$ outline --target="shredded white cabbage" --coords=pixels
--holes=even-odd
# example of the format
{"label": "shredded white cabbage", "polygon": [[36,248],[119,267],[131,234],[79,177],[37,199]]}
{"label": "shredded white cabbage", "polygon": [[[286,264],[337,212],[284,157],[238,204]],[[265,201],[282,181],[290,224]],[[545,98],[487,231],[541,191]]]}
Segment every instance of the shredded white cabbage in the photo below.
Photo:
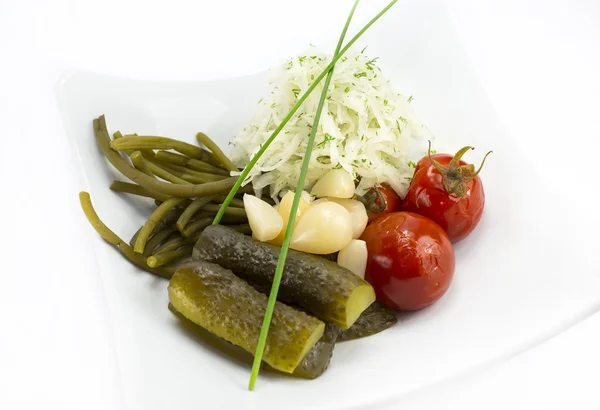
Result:
{"label": "shredded white cabbage", "polygon": [[[410,105],[411,97],[396,93],[377,65],[375,59],[370,59],[362,52],[343,56],[336,65],[316,136],[304,189],[310,189],[317,179],[329,170],[342,167],[360,181],[355,192],[361,195],[376,184],[387,183],[400,195],[404,197],[414,170],[409,163],[409,154],[413,140],[424,137],[425,129],[416,118]],[[258,102],[258,108],[252,119],[233,139],[232,161],[240,167],[245,166],[277,127],[300,97],[329,63],[330,57],[313,47],[306,54],[290,59],[286,64],[271,71],[270,93]],[[266,186],[270,189],[269,195],[275,199],[281,191],[295,188],[299,177],[301,165],[322,88],[322,82],[312,93],[252,169],[244,184],[251,182],[258,196]]]}

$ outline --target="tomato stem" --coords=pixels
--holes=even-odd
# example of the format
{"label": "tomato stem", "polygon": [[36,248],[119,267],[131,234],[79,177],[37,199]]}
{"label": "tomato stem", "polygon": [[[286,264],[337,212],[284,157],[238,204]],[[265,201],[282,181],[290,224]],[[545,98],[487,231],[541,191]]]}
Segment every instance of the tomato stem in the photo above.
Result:
{"label": "tomato stem", "polygon": [[439,171],[442,176],[442,182],[445,190],[450,194],[460,197],[464,196],[466,192],[466,183],[471,180],[477,177],[483,166],[488,155],[492,153],[492,151],[486,153],[478,170],[476,172],[473,164],[460,165],[460,162],[465,153],[475,148],[471,146],[466,146],[460,149],[454,156],[447,165],[443,165],[433,158],[431,154],[431,141],[429,141],[428,156],[429,159],[434,168]]}
{"label": "tomato stem", "polygon": [[480,173],[481,169],[482,169],[487,157],[494,152],[490,150],[490,151],[486,153],[482,161],[478,170],[473,174],[473,178],[477,176]]}
{"label": "tomato stem", "polygon": [[437,161],[432,158],[431,153],[431,140],[429,140],[428,143],[429,143],[428,150],[428,157],[433,166],[441,173],[443,174],[444,170],[442,165]]}
{"label": "tomato stem", "polygon": [[460,165],[460,161],[463,155],[470,150],[474,150],[475,148],[471,146],[465,146],[456,153],[452,159],[449,165],[452,165],[457,167]]}
{"label": "tomato stem", "polygon": [[384,195],[376,188],[378,187],[374,187],[363,196],[355,195],[353,198],[363,203],[368,213],[375,213],[382,212],[386,209],[387,205]]}

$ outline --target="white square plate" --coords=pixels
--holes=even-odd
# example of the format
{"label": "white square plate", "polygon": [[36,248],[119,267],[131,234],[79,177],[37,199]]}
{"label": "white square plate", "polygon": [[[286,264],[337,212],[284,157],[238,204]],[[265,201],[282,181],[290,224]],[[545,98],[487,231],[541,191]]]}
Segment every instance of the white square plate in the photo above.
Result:
{"label": "white square plate", "polygon": [[[598,305],[598,278],[577,258],[576,245],[565,240],[577,232],[560,218],[560,203],[543,201],[554,196],[554,187],[520,148],[517,141],[506,135],[484,94],[473,77],[448,17],[435,1],[402,1],[367,33],[356,49],[368,44],[368,55],[378,56],[381,67],[400,92],[414,95],[416,111],[436,136],[438,147],[452,152],[467,144],[478,148],[466,158],[476,163],[489,148],[495,150],[482,173],[487,198],[485,214],[476,232],[456,245],[456,274],[450,290],[438,303],[419,312],[401,315],[398,326],[369,338],[337,345],[330,369],[318,380],[308,381],[262,373],[255,393],[246,390],[250,370],[246,360],[228,358],[185,330],[167,309],[167,282],[137,270],[90,230],[90,237],[96,243],[97,259],[89,268],[100,270],[110,308],[127,408],[140,410],[217,408],[329,410],[391,405],[402,395],[511,356],[542,341],[564,328]],[[94,203],[102,219],[122,237],[128,239],[148,215],[149,203],[108,191],[112,180],[120,177],[104,160],[92,134],[91,119],[106,113],[109,130],[170,136],[191,141],[199,129],[212,136],[224,147],[248,116],[266,86],[264,74],[209,82],[156,82],[131,80],[75,71],[60,84],[58,95],[67,133],[76,151]]]}

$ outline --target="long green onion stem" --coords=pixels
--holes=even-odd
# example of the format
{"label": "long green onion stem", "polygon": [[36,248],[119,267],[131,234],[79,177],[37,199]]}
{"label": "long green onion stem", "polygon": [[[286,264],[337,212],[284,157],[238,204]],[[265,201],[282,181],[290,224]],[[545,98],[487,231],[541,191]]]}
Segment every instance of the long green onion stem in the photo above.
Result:
{"label": "long green onion stem", "polygon": [[[257,346],[255,353],[249,385],[249,390],[253,390],[258,376],[268,333],[286,260],[299,202],[307,173],[315,137],[318,127],[321,114],[333,73],[333,69],[337,56],[341,55],[340,50],[349,25],[359,1],[360,0],[356,0],[351,10],[336,47],[332,61],[326,72],[326,78],[315,115],[301,169],[291,209],[286,232],[281,248],[280,253],[266,310]],[[265,149],[273,138],[273,134],[268,142],[262,146]],[[222,205],[227,206],[227,201]],[[215,219],[219,218],[219,213]],[[319,79],[314,81],[316,84]],[[226,210],[222,207],[221,211]]]}

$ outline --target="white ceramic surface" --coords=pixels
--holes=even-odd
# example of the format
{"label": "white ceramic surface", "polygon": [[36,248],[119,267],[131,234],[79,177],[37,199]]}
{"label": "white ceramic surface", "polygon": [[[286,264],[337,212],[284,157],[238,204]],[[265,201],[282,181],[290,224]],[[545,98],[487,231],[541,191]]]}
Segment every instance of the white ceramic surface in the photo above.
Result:
{"label": "white ceramic surface", "polygon": [[[439,146],[451,150],[470,143],[478,148],[467,159],[477,162],[488,149],[495,150],[482,174],[487,196],[486,214],[476,232],[456,246],[457,265],[455,279],[447,295],[435,305],[417,313],[401,316],[398,326],[375,337],[338,345],[329,371],[319,379],[311,382],[270,375],[261,376],[255,394],[245,391],[249,372],[247,365],[216,353],[196,338],[186,333],[167,309],[166,282],[136,270],[90,230],[89,238],[94,242],[98,257],[89,270],[100,270],[109,305],[125,399],[129,409],[206,408],[280,409],[283,402],[286,409],[328,409],[368,408],[373,403],[390,403],[401,395],[512,355],[540,342],[598,306],[598,278],[577,257],[575,243],[560,240],[568,237],[573,228],[560,219],[560,202],[547,204],[543,199],[554,195],[553,181],[543,178],[539,170],[524,162],[520,170],[514,166],[527,156],[518,143],[506,134],[471,72],[446,14],[431,1],[404,1],[370,31],[357,49],[368,43],[368,54],[380,57],[381,66],[400,91],[414,95],[417,111],[438,138]],[[85,179],[100,216],[119,234],[128,238],[143,221],[149,208],[142,202],[114,194],[107,188],[116,173],[106,164],[92,138],[91,119],[105,113],[110,130],[167,135],[192,141],[195,131],[203,130],[218,139],[223,146],[244,120],[263,89],[264,74],[206,83],[147,82],[76,72],[64,78],[57,91],[67,133],[78,154]],[[529,173],[538,183],[533,186],[522,184],[517,171]]]}

